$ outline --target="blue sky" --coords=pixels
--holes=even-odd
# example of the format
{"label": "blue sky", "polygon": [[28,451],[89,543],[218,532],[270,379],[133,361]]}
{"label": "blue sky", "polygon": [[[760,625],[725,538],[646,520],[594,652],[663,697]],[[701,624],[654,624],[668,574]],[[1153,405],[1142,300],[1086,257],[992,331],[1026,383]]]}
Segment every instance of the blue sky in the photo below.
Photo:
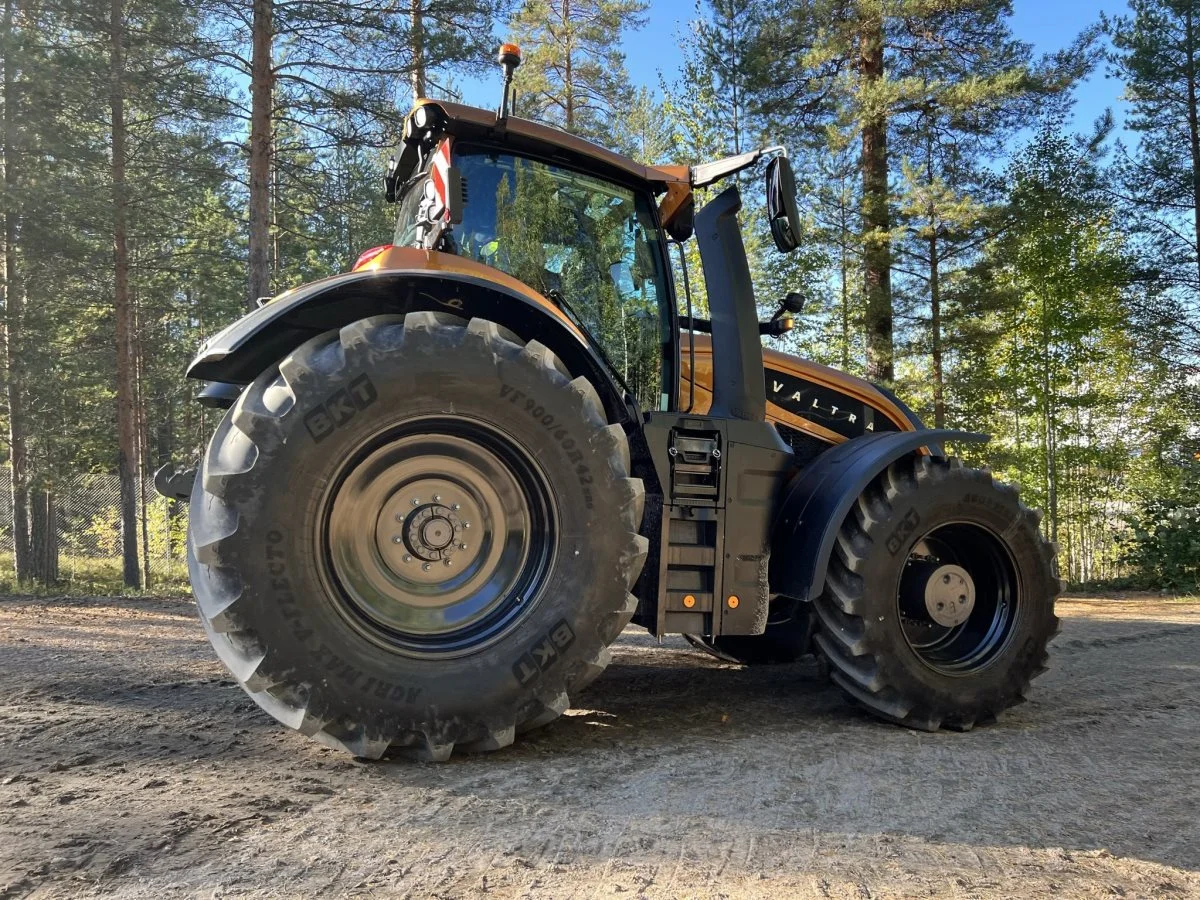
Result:
{"label": "blue sky", "polygon": [[[641,31],[627,34],[624,43],[628,69],[634,83],[658,87],[660,70],[669,82],[675,78],[680,58],[677,37],[696,14],[695,0],[651,0],[647,24]],[[1098,20],[1101,10],[1113,14],[1122,14],[1126,7],[1120,0],[1099,4],[1085,0],[1014,0],[1013,30],[1016,36],[1031,43],[1037,53],[1053,52],[1069,44],[1084,28]],[[1098,72],[1076,90],[1075,127],[1084,131],[1106,107],[1112,107],[1121,121],[1120,84]],[[466,102],[489,107],[499,101],[498,77],[462,83]]]}

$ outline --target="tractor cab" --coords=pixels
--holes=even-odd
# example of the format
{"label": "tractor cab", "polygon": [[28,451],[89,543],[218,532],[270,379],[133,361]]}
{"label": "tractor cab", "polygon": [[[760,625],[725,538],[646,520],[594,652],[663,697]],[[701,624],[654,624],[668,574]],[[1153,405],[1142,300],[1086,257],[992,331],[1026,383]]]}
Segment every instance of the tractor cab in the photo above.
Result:
{"label": "tractor cab", "polygon": [[[686,316],[681,318],[670,271],[667,243],[691,238],[695,225],[694,189],[712,185],[772,155],[767,178],[773,231],[781,251],[794,250],[796,226],[794,184],[783,148],[761,150],[694,167],[643,165],[579,138],[524,119],[447,102],[421,100],[407,118],[402,153],[388,166],[387,199],[398,204],[397,227],[391,248],[406,248],[448,254],[504,272],[549,300],[582,331],[643,411],[674,409],[680,364],[676,335],[680,326],[711,334],[711,321],[692,317],[689,299]],[[796,295],[759,332],[778,335],[788,330],[800,302]],[[729,253],[745,255],[739,236]],[[360,259],[360,267],[376,261],[376,254]]]}
{"label": "tractor cab", "polygon": [[669,362],[674,322],[668,266],[651,187],[632,172],[618,179],[580,170],[552,146],[531,146],[523,152],[483,131],[470,129],[461,110],[424,104],[412,118],[442,127],[428,136],[414,130],[414,142],[431,146],[397,190],[398,214],[393,246],[447,253],[506,273],[546,298],[590,338],[642,410],[666,409],[673,371]]}

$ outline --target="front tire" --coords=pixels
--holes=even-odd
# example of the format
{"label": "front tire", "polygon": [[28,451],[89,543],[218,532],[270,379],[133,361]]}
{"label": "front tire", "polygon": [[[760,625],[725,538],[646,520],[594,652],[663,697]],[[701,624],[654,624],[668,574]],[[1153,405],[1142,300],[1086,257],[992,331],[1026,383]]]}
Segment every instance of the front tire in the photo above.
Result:
{"label": "front tire", "polygon": [[445,760],[454,748],[481,752],[509,745],[517,733],[551,722],[608,663],[608,649],[637,606],[629,591],[645,559],[647,541],[639,535],[644,499],[641,481],[629,477],[629,447],[622,427],[608,424],[594,386],[570,375],[552,351],[488,323],[428,312],[366,319],[307,342],[249,386],[217,429],[204,458],[192,497],[188,547],[191,580],[203,623],[219,656],[249,695],[280,722],[357,756],[375,758],[396,746],[422,759]]}
{"label": "front tire", "polygon": [[1038,531],[1038,515],[1021,504],[1015,488],[995,483],[988,472],[964,468],[958,460],[915,456],[894,463],[863,492],[840,531],[823,592],[815,605],[820,625],[814,641],[830,666],[831,679],[859,704],[881,718],[920,730],[965,729],[994,720],[1000,712],[1022,701],[1032,679],[1046,669],[1048,641],[1058,632],[1053,602],[1060,589],[1053,550]]}

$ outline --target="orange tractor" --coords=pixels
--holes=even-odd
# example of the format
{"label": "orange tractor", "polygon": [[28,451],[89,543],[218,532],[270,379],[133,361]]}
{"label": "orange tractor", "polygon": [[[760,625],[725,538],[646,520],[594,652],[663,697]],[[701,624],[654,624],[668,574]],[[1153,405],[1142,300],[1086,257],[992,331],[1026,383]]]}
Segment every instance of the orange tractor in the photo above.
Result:
{"label": "orange tractor", "polygon": [[[657,636],[678,633],[717,655],[747,664],[790,660],[815,651],[848,697],[879,717],[917,729],[971,728],[1017,703],[1046,662],[1059,583],[1052,550],[1014,490],[946,455],[946,443],[987,440],[972,433],[928,429],[890,392],[848,375],[762,348],[762,336],[783,334],[803,304],[790,294],[772,320],[760,323],[738,219],[740,191],[728,186],[697,211],[695,193],[765,161],[770,229],[780,252],[795,250],[799,230],[793,172],[779,147],[696,166],[645,166],[568,134],[509,114],[509,85],[520,54],[504,47],[505,98],[497,112],[422,100],[406,119],[402,149],[387,176],[387,195],[399,208],[394,243],[363,255],[353,272],[288,290],[207,341],[187,373],[208,382],[200,401],[228,408],[195,473],[159,479],[162,493],[190,501],[189,566],[199,612],[218,656],[255,701],[284,724],[358,756],[374,758],[395,747],[427,759],[500,748],[560,715],[609,662],[609,647],[631,622]],[[712,319],[692,315],[690,291],[674,284],[669,251],[696,240]]]}

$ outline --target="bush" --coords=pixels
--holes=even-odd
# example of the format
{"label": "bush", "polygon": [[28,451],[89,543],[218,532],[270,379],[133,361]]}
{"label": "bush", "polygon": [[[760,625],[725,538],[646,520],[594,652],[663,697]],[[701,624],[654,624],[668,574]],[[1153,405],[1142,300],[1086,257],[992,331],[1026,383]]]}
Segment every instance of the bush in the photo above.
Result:
{"label": "bush", "polygon": [[1200,506],[1176,499],[1150,501],[1129,523],[1133,531],[1123,560],[1132,569],[1136,579],[1155,589],[1183,591],[1196,591],[1200,586]]}

